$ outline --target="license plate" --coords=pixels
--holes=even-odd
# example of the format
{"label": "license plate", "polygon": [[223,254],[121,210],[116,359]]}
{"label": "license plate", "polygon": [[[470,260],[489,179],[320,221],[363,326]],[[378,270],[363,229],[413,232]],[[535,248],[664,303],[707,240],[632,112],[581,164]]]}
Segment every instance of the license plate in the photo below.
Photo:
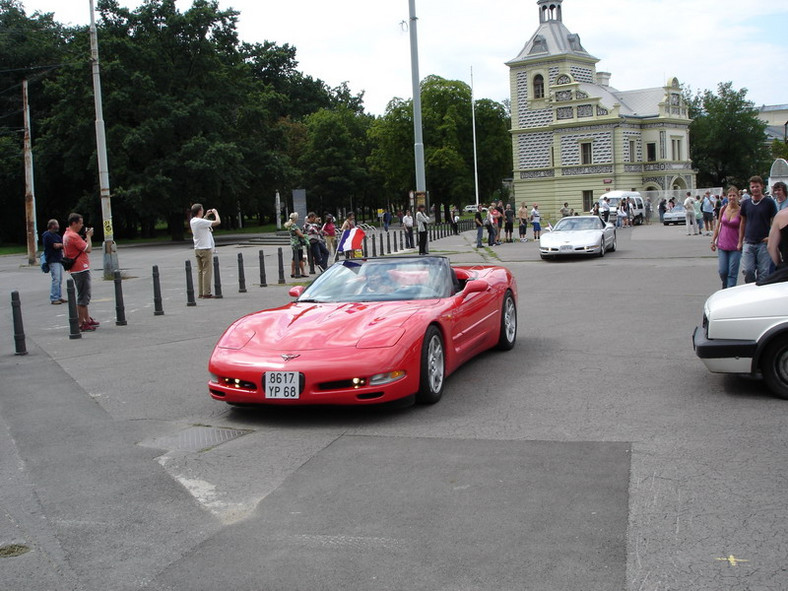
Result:
{"label": "license plate", "polygon": [[299,399],[300,380],[299,372],[290,372],[273,371],[265,373],[264,383],[265,399]]}
{"label": "license plate", "polygon": [[561,250],[559,251],[569,251],[573,250],[573,246],[571,245],[560,245],[559,249]]}

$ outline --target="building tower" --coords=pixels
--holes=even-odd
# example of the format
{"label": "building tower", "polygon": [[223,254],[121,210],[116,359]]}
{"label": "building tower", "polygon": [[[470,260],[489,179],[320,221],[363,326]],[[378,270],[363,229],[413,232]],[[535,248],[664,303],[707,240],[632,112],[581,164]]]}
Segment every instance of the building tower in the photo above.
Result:
{"label": "building tower", "polygon": [[517,56],[509,62],[514,166],[514,197],[517,202],[539,203],[544,215],[551,219],[565,201],[576,211],[588,212],[594,202],[610,189],[646,191],[689,189],[695,187],[695,175],[689,159],[689,117],[678,80],[672,77],[663,87],[621,92],[609,85],[611,74],[595,70],[599,60],[587,52],[581,43],[579,35],[571,33],[563,23],[563,0],[538,0],[539,26]]}

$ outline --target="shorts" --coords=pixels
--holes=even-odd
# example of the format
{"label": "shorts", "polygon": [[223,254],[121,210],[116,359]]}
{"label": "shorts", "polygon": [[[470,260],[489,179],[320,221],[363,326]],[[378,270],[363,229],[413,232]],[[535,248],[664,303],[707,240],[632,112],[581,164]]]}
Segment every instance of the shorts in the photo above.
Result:
{"label": "shorts", "polygon": [[298,265],[303,258],[303,248],[299,247],[299,248],[294,247],[292,248],[293,252],[293,262],[297,263]]}
{"label": "shorts", "polygon": [[505,232],[511,233],[513,230],[513,222],[506,222],[505,225]]}
{"label": "shorts", "polygon": [[703,218],[704,222],[710,223],[713,222],[714,214],[713,212],[703,212]]}
{"label": "shorts", "polygon": [[90,270],[86,270],[70,274],[74,282],[77,294],[77,305],[82,306],[88,306],[91,299],[91,281]]}
{"label": "shorts", "polygon": [[539,232],[541,231],[541,227],[540,222],[534,221],[533,223],[532,221],[533,231],[535,232]]}

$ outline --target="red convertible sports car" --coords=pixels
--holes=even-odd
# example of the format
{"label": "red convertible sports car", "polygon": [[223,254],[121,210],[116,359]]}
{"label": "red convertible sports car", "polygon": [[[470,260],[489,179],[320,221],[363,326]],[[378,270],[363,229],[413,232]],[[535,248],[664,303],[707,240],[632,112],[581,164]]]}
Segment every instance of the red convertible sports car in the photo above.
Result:
{"label": "red convertible sports car", "polygon": [[509,351],[515,344],[517,325],[516,284],[508,269],[496,266],[451,266],[448,258],[435,256],[350,259],[335,263],[307,287],[295,286],[289,292],[296,300],[284,306],[247,315],[230,326],[218,341],[209,361],[211,397],[235,405],[266,404],[293,405],[319,404],[352,405],[388,402],[414,395],[417,403],[432,404],[441,398],[446,377],[470,358],[493,347]]}

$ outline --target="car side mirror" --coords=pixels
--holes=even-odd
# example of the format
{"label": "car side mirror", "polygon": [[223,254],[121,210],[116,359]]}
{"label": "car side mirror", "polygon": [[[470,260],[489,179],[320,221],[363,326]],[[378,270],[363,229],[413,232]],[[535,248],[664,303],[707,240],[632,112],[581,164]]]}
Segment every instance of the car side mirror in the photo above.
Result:
{"label": "car side mirror", "polygon": [[302,294],[305,289],[306,288],[302,285],[299,285],[291,287],[288,293],[292,297],[297,298]]}
{"label": "car side mirror", "polygon": [[480,279],[472,280],[467,282],[462,292],[462,295],[466,296],[474,293],[486,291],[490,287],[488,282]]}

